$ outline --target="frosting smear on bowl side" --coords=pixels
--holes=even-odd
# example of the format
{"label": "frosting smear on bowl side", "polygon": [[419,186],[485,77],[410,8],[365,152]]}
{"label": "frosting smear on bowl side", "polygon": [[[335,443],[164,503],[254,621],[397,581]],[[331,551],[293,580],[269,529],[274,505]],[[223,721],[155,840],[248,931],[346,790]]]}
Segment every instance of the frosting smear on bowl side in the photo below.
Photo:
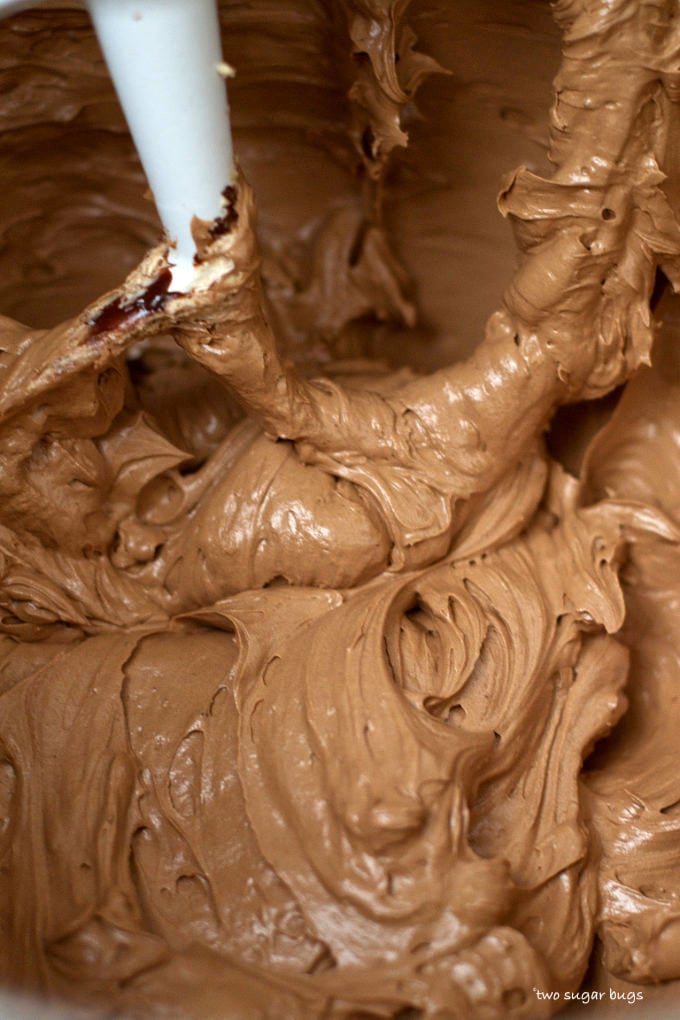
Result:
{"label": "frosting smear on bowl side", "polygon": [[[6,180],[0,366],[0,978],[5,986],[85,1007],[92,1015],[297,1018],[537,1017],[555,1014],[580,988],[596,944],[602,961],[600,986],[652,993],[680,976],[676,606],[680,528],[678,308],[678,13],[676,0],[563,0],[547,5],[346,0],[333,4],[223,4],[226,55],[239,70],[231,93],[241,170],[222,222],[193,224],[202,287],[187,295],[171,291],[167,253],[85,15],[61,2],[0,23],[6,96],[1,122]],[[506,227],[484,196],[505,169],[498,205],[513,229],[514,245],[496,243]],[[548,137],[536,97],[556,71]],[[540,64],[504,67],[511,48]],[[467,333],[487,318],[479,344]],[[527,157],[508,175],[515,150]]]}

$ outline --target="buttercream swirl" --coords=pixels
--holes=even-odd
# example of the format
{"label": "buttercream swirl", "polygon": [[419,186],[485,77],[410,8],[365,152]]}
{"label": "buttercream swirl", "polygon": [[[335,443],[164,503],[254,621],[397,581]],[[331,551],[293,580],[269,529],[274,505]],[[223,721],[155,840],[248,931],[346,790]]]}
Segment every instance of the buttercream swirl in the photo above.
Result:
{"label": "buttercream swirl", "polygon": [[[0,324],[0,899],[0,976],[5,984],[87,1006],[96,1016],[473,1018],[548,1016],[581,985],[597,936],[603,948],[606,979],[652,984],[680,977],[676,731],[678,496],[677,268],[677,2],[559,0],[553,7],[564,45],[549,128],[553,172],[524,165],[504,180],[498,204],[513,226],[520,262],[477,350],[424,373],[371,360],[371,339],[391,323],[415,329],[418,302],[388,218],[416,90],[457,71],[421,50],[416,29],[428,5],[382,0],[347,0],[329,10],[290,1],[279,34],[263,29],[273,4],[256,5],[223,4],[221,18],[242,45],[245,71],[234,116],[256,187],[238,175],[227,232],[217,237],[196,223],[199,256],[216,282],[187,296],[169,291],[165,242],[140,255],[156,226],[135,198],[126,207],[116,173],[97,195],[99,227],[113,238],[122,205],[135,224],[134,267],[121,287],[96,276],[85,310],[56,326],[27,327],[13,317],[28,297],[10,275],[12,299]],[[96,123],[125,161],[133,158],[113,106],[99,105],[107,83],[80,13],[54,4],[0,28],[13,42],[6,134],[45,146],[62,120],[73,145]],[[255,196],[272,188],[253,153],[266,74],[301,105],[279,129],[292,149],[301,125],[336,174],[305,202],[280,209],[290,240],[268,208],[258,229]],[[549,455],[542,436],[560,406],[601,397],[626,385],[612,419],[572,457],[578,477]],[[5,229],[30,238],[35,223],[18,210]],[[78,187],[96,191],[88,160]],[[76,67],[84,89],[58,70]]]}

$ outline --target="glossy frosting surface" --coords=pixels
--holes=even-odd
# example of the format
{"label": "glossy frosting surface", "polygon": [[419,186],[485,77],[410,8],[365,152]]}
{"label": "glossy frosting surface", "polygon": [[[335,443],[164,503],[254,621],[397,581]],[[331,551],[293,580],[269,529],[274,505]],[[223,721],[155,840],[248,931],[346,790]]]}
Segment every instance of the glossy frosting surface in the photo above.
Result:
{"label": "glossy frosting surface", "polygon": [[226,56],[238,73],[230,92],[241,172],[222,234],[195,222],[201,267],[215,282],[185,297],[168,291],[167,250],[87,20],[77,6],[55,1],[0,24],[3,81],[0,318],[0,978],[4,985],[87,1008],[91,1015],[242,1018],[532,1018],[554,1014],[581,985],[597,944],[601,987],[673,995],[680,972],[679,825],[680,387],[678,126],[680,20],[677,0],[556,0],[475,0],[285,0],[221,4]]}

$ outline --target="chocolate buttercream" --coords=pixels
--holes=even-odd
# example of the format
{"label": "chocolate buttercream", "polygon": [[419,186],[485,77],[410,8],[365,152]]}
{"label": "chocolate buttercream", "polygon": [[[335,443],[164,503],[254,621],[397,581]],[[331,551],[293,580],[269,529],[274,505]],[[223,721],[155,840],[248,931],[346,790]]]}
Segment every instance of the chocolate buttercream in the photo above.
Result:
{"label": "chocolate buttercream", "polygon": [[[581,986],[596,939],[603,955],[602,986],[642,989],[680,977],[676,739],[678,486],[678,308],[677,65],[680,42],[676,0],[557,1],[551,29],[545,5],[366,0],[321,4],[261,1],[221,6],[227,56],[238,71],[232,98],[242,172],[219,230],[196,222],[199,284],[189,296],[170,291],[165,240],[151,246],[159,230],[86,18],[62,2],[0,24],[7,102],[2,122],[9,190],[23,189],[2,216],[7,254],[0,333],[0,976],[4,984],[107,1015],[209,1017],[536,1017],[554,1014]],[[511,225],[520,259],[513,273],[509,245],[487,257],[500,223],[483,202],[473,239],[458,239],[447,221],[480,172],[480,191],[503,169],[499,208]],[[529,89],[524,68],[505,82],[489,53],[508,43],[546,56]],[[453,36],[458,25],[485,48],[484,79]],[[548,139],[533,89],[556,72]],[[473,301],[461,299],[468,250],[473,271],[485,264]],[[501,132],[466,163],[482,123]],[[88,272],[70,237],[100,250]],[[478,346],[461,328],[489,317]],[[458,138],[448,126],[476,121],[472,135]],[[508,174],[512,147],[524,165]]]}

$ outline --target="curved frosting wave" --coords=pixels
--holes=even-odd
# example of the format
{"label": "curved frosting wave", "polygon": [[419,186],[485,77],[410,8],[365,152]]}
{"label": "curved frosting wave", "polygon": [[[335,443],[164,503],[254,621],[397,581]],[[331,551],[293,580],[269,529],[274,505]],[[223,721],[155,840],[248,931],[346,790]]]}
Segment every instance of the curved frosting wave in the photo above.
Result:
{"label": "curved frosting wave", "polygon": [[[680,525],[677,329],[677,61],[680,39],[675,2],[558,0],[553,9],[564,47],[550,120],[550,172],[540,127],[507,103],[499,120],[539,154],[504,179],[498,203],[513,229],[520,260],[477,348],[437,336],[440,299],[410,249],[409,208],[447,209],[454,191],[431,169],[416,188],[414,148],[426,138],[417,113],[437,92],[488,105],[495,89],[459,79],[433,38],[452,16],[437,3],[364,0],[317,4],[259,2],[221,5],[225,38],[243,54],[233,100],[243,166],[223,235],[197,224],[198,258],[212,283],[186,296],[170,292],[165,240],[150,248],[158,225],[139,197],[141,179],[84,17],[58,2],[2,24],[9,103],[2,125],[12,181],[26,164],[26,193],[2,223],[17,268],[6,273],[0,335],[0,904],[0,977],[4,984],[84,1006],[95,1015],[219,1017],[473,1018],[549,1016],[581,986],[596,938],[603,951],[603,986],[648,987],[680,977],[676,719],[678,556]],[[576,419],[591,422],[589,403],[624,386],[616,411],[590,440],[552,435],[578,477],[548,453],[542,437],[560,406],[574,402]],[[55,252],[81,223],[105,239],[105,255],[86,280]],[[45,169],[26,155],[64,136],[75,184],[45,183]],[[526,2],[499,21],[482,3],[492,38],[530,39],[536,4]],[[412,351],[430,330],[438,352],[389,369],[375,356],[400,339]],[[298,155],[308,194],[277,157]],[[113,290],[112,266],[135,269]],[[20,324],[35,295],[35,327]],[[60,188],[78,200],[58,213]],[[47,228],[28,209],[36,197]]]}

